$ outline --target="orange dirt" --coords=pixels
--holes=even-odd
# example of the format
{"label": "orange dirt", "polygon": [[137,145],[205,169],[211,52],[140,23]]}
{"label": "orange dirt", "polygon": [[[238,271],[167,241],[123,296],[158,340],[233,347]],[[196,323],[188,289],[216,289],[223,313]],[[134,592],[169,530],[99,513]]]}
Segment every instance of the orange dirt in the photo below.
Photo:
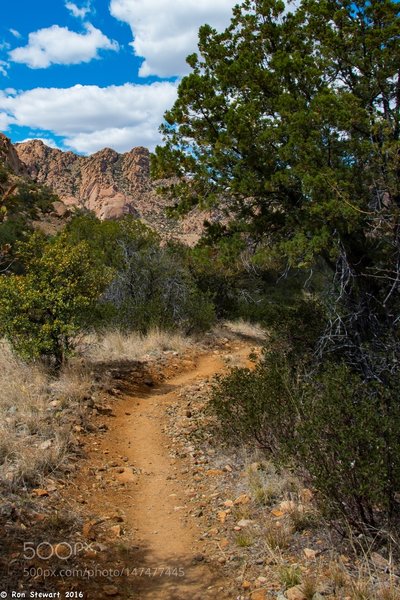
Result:
{"label": "orange dirt", "polygon": [[[188,505],[189,499],[190,475],[185,474],[185,461],[171,454],[168,446],[171,442],[170,437],[163,431],[168,407],[177,401],[180,390],[185,386],[194,382],[204,380],[226,369],[220,355],[214,353],[198,357],[196,366],[189,371],[173,376],[154,388],[123,397],[113,407],[114,417],[107,420],[109,430],[89,455],[89,462],[96,468],[100,461],[121,466],[102,488],[94,490],[88,504],[89,511],[123,515],[123,535],[119,542],[129,548],[123,562],[133,572],[122,580],[110,582],[119,589],[119,598],[147,600],[202,600],[216,596],[221,600],[231,598],[227,590],[228,584],[219,565],[212,565],[202,556],[203,542],[199,539],[202,532],[194,519],[190,518]],[[100,590],[111,581],[106,581],[99,585],[95,596],[89,591],[89,598],[103,597]],[[242,359],[248,355],[249,348],[243,345],[235,354]],[[90,487],[83,476],[81,492]]]}

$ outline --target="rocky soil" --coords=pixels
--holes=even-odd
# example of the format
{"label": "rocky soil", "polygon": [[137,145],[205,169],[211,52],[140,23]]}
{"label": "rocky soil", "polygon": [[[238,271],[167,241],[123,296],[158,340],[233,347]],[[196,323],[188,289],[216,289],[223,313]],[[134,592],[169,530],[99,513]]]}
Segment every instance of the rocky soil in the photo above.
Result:
{"label": "rocky soil", "polygon": [[100,382],[86,400],[74,427],[75,443],[80,450],[72,454],[66,468],[43,481],[42,487],[30,490],[23,502],[12,497],[2,505],[1,519],[5,533],[0,564],[4,573],[3,589],[74,591],[89,599],[120,598],[124,600],[198,600],[206,598],[241,600],[398,600],[399,572],[390,557],[374,552],[362,558],[354,553],[355,543],[345,543],[327,527],[314,505],[314,493],[289,472],[272,465],[256,448],[233,448],[221,442],[214,420],[205,409],[214,374],[226,371],[230,366],[252,365],[248,357],[259,342],[229,335],[180,353],[171,351],[154,353],[135,363],[98,364],[92,376]]}

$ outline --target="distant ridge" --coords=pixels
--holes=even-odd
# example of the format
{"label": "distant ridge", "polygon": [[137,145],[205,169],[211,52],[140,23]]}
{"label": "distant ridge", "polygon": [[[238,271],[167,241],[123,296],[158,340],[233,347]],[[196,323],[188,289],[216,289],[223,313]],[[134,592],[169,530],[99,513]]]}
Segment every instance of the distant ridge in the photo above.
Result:
{"label": "distant ridge", "polygon": [[117,219],[129,213],[154,228],[165,239],[177,239],[183,243],[192,245],[198,240],[202,232],[204,219],[212,219],[211,214],[205,214],[194,210],[183,220],[178,222],[165,215],[166,201],[156,193],[157,183],[150,180],[150,151],[143,147],[137,147],[121,155],[110,148],[106,148],[90,156],[86,157],[48,147],[40,140],[32,140],[13,145],[7,136],[0,134],[0,163],[4,164],[17,175],[30,178],[34,181],[52,189],[61,200],[54,205],[57,213],[61,218],[74,206],[91,210],[99,219]]}

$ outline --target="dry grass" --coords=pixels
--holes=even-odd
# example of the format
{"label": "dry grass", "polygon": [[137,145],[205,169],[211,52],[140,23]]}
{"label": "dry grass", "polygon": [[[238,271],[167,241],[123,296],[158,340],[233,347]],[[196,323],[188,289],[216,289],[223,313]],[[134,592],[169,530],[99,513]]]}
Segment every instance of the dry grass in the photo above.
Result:
{"label": "dry grass", "polygon": [[280,580],[283,586],[287,589],[297,585],[301,583],[301,571],[298,565],[292,565],[288,566],[281,566],[280,571]]}
{"label": "dry grass", "polygon": [[6,489],[17,489],[41,484],[44,476],[57,470],[66,460],[70,453],[70,431],[73,423],[60,412],[63,408],[73,412],[74,406],[90,389],[89,376],[70,371],[63,372],[58,380],[52,380],[49,374],[38,366],[25,364],[14,355],[7,343],[0,341],[0,482]]}
{"label": "dry grass", "polygon": [[265,526],[265,536],[264,541],[270,551],[281,551],[287,549],[290,545],[292,541],[293,529],[286,523],[275,522],[271,519],[267,519]]}
{"label": "dry grass", "polygon": [[249,533],[241,532],[236,535],[235,542],[237,546],[244,548],[250,547],[254,544],[254,540],[253,536]]}
{"label": "dry grass", "polygon": [[249,465],[247,469],[249,490],[256,503],[261,506],[273,505],[279,499],[283,499],[287,494],[297,493],[300,488],[300,483],[294,476],[284,471],[278,471],[271,461],[263,461],[260,463],[255,462]]}
{"label": "dry grass", "polygon": [[101,337],[87,338],[81,348],[81,354],[75,359],[55,378],[38,365],[26,364],[15,356],[6,342],[0,340],[0,483],[4,488],[13,490],[31,486],[42,485],[45,476],[57,470],[68,460],[73,444],[72,430],[75,424],[84,425],[87,411],[86,400],[91,396],[93,385],[93,376],[88,367],[90,362],[107,362],[143,359],[151,353],[156,358],[165,351],[183,353],[191,346],[192,341],[180,334],[153,330],[147,335],[134,334],[126,335],[113,331]]}
{"label": "dry grass", "polygon": [[306,600],[313,600],[314,595],[318,592],[318,582],[316,574],[308,574],[303,578],[301,587],[303,595],[304,595]]}
{"label": "dry grass", "polygon": [[215,331],[220,333],[221,336],[230,337],[229,334],[233,334],[234,337],[243,337],[260,341],[261,342],[266,340],[268,334],[262,326],[256,323],[251,323],[242,319],[235,321],[225,321],[222,326],[219,326],[219,330],[217,331],[218,327]]}
{"label": "dry grass", "polygon": [[174,333],[154,329],[146,335],[142,335],[138,333],[125,334],[115,331],[111,331],[101,336],[87,338],[85,341],[87,348],[85,355],[88,359],[94,362],[121,361],[130,360],[139,360],[150,354],[159,354],[160,352],[171,351],[182,353],[186,351],[193,343],[191,339],[178,332]]}

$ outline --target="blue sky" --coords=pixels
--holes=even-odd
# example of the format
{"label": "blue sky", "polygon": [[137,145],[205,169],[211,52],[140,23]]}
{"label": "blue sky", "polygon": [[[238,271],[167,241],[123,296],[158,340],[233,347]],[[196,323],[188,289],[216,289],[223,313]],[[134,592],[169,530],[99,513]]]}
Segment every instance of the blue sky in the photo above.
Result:
{"label": "blue sky", "polygon": [[184,58],[196,49],[198,27],[206,22],[220,29],[228,25],[235,0],[15,0],[2,3],[0,27],[0,129],[15,142],[38,137],[50,145],[88,155],[108,145],[122,152],[140,144],[152,148],[160,141],[158,130],[163,114],[173,103],[179,78],[188,71]]}

